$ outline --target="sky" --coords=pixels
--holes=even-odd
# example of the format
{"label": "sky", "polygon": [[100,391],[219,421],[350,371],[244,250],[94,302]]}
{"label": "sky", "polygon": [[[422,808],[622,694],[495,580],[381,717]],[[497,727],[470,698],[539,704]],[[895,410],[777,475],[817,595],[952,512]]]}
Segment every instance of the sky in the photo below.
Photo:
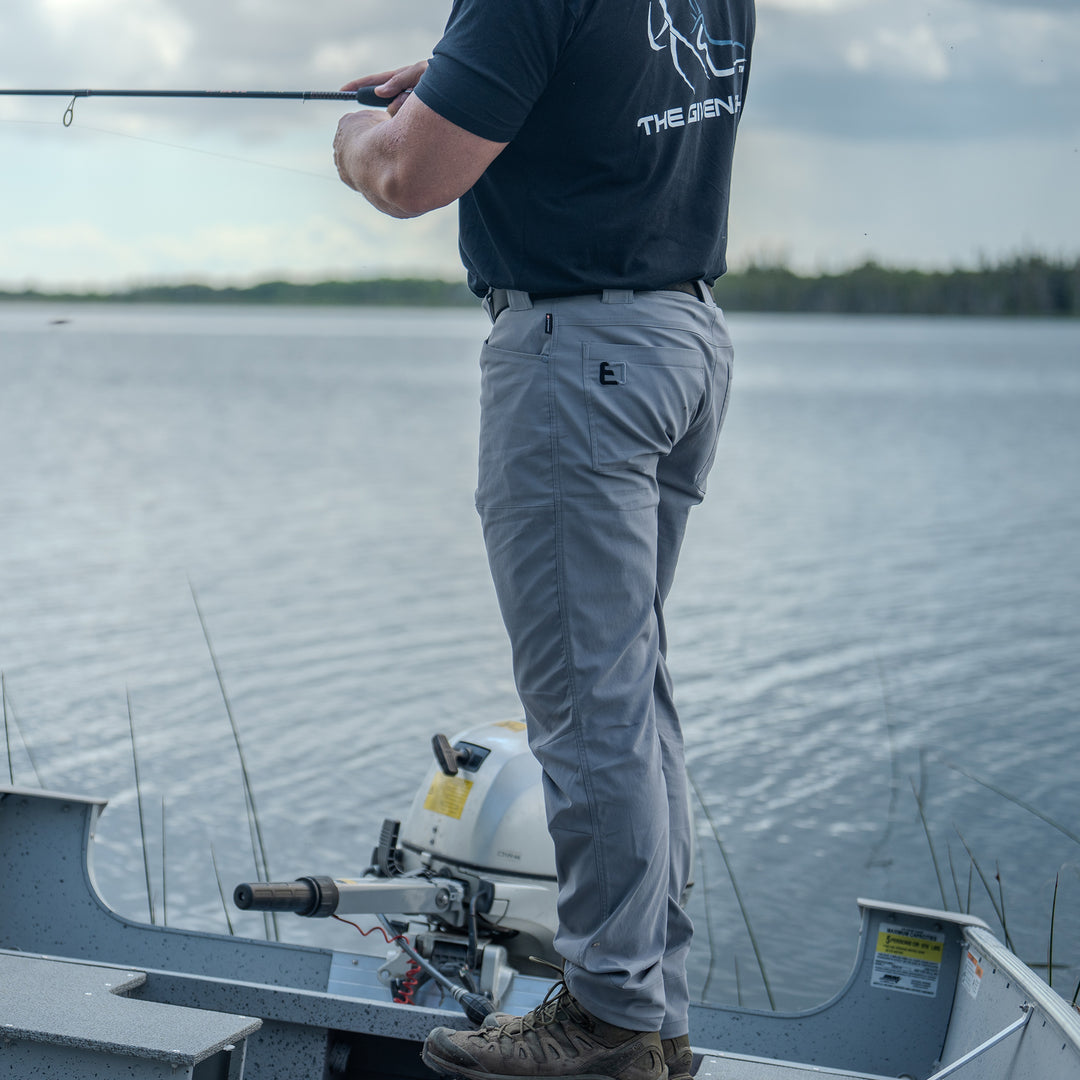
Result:
{"label": "sky", "polygon": [[[1080,252],[1080,0],[758,0],[758,31],[733,180],[729,257],[732,268],[779,260],[804,273],[834,272],[870,259],[889,265],[924,268],[971,266],[1033,253],[1072,260]],[[413,275],[461,279],[453,207],[406,223],[384,218],[335,177],[330,148],[341,103],[81,99],[69,128],[61,123],[67,100],[0,98],[0,289],[93,289],[191,281],[241,285],[275,279],[307,281]],[[298,0],[5,0],[0,8],[0,88],[335,89],[351,77],[404,65],[430,54],[449,12],[449,1]]]}

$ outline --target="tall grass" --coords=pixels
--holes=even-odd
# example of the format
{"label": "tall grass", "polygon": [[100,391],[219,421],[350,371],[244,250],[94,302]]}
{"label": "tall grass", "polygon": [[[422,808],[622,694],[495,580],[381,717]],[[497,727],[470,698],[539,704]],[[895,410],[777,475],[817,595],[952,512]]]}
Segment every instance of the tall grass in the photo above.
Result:
{"label": "tall grass", "polygon": [[[1003,877],[1000,866],[996,863],[992,880],[984,870],[972,847],[955,822],[953,827],[968,857],[968,880],[966,901],[961,898],[961,891],[950,847],[949,862],[954,888],[960,910],[970,912],[972,904],[972,891],[973,875],[978,877],[1000,926],[1006,947],[1016,953],[1016,946],[1010,932]],[[948,762],[942,762],[948,767],[1034,816],[1080,846],[1080,836],[1061,822],[1014,794],[966,770]],[[1051,901],[1047,948],[1047,982],[1053,986],[1055,932],[1057,928],[1060,869],[1055,876]],[[947,911],[940,864],[928,824],[922,798],[911,782],[945,908]],[[1079,982],[1070,1003],[1075,1007],[1080,996]],[[1031,966],[1038,967],[1042,965],[1034,962]]]}
{"label": "tall grass", "polygon": [[6,682],[4,674],[0,671],[0,698],[2,698],[5,740],[9,777],[11,785],[14,786],[14,782],[13,761],[11,749],[10,731],[8,717]]}
{"label": "tall grass", "polygon": [[[233,711],[220,666],[198,598],[194,585],[189,582],[192,597],[218,683],[231,729],[241,769],[246,810],[256,875],[260,880],[267,881],[271,880],[269,864],[250,776],[238,726]],[[276,913],[263,913],[267,937],[279,941],[280,935]]]}
{"label": "tall grass", "polygon": [[4,724],[9,776],[12,787],[15,783],[11,732],[18,736],[39,788],[44,786],[38,766],[30,744],[26,739],[19,723],[14,703],[8,690],[5,676],[0,671],[0,693],[3,703]]}
{"label": "tall grass", "polygon": [[[726,870],[756,959],[761,977],[770,1006],[775,1011],[776,1006],[770,983],[766,971],[762,952],[752,926],[747,908],[718,829],[700,790],[691,775],[687,772],[688,781],[706,818],[716,843]],[[736,977],[738,983],[738,972],[736,968]],[[741,988],[739,994],[741,1001]]]}
{"label": "tall grass", "polygon": [[151,924],[156,924],[156,919],[150,871],[149,855],[138,753],[137,749],[132,705],[130,692],[126,692],[126,696],[131,745],[134,768],[135,784],[146,887],[149,916]]}

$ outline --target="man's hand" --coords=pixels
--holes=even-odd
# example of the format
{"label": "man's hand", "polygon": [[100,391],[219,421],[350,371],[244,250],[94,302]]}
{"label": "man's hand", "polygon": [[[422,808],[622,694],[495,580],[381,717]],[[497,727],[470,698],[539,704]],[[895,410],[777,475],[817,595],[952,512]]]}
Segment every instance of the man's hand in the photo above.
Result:
{"label": "man's hand", "polygon": [[[333,144],[334,163],[342,181],[355,190],[363,192],[358,180],[353,180],[353,171],[359,176],[361,163],[356,156],[362,153],[361,149],[363,137],[367,132],[386,122],[388,118],[385,114],[370,109],[344,115],[339,121]],[[348,86],[344,89],[358,89],[354,86]]]}
{"label": "man's hand", "polygon": [[341,89],[348,92],[355,91],[363,87],[374,87],[378,96],[392,99],[387,108],[387,114],[392,117],[401,107],[426,70],[429,63],[425,60],[405,67],[359,78],[345,84]]}
{"label": "man's hand", "polygon": [[444,119],[411,93],[428,67],[426,60],[407,67],[359,78],[341,88],[347,91],[373,86],[378,96],[392,99],[385,112],[365,110],[342,116],[334,140],[334,163],[342,180],[384,213],[396,217],[414,217],[453,202],[471,187],[506,144],[483,139]]}

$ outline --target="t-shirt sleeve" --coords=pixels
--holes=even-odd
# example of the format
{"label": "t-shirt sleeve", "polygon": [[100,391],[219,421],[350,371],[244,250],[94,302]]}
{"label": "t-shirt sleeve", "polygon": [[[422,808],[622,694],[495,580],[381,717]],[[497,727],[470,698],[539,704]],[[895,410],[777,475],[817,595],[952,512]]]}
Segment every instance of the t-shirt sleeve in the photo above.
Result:
{"label": "t-shirt sleeve", "polygon": [[455,0],[447,27],[415,92],[422,102],[445,119],[478,136],[497,142],[511,142],[550,80],[568,30],[570,5],[546,0]]}

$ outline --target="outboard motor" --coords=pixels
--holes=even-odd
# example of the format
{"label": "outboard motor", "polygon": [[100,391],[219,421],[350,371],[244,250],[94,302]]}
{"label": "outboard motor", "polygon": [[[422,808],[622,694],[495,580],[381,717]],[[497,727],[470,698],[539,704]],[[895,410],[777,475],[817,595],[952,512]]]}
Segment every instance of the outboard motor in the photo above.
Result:
{"label": "outboard motor", "polygon": [[475,1021],[499,1006],[516,973],[543,973],[536,961],[558,962],[552,943],[556,927],[556,884],[553,846],[547,830],[539,766],[528,747],[523,721],[502,721],[473,728],[451,739],[439,734],[433,738],[434,759],[403,822],[385,820],[369,866],[358,880],[312,876],[285,883],[248,883],[237,886],[233,900],[242,909],[290,911],[309,917],[363,913],[378,915],[394,947],[379,974],[398,1000],[410,1000],[418,985],[431,978],[458,1000]]}

